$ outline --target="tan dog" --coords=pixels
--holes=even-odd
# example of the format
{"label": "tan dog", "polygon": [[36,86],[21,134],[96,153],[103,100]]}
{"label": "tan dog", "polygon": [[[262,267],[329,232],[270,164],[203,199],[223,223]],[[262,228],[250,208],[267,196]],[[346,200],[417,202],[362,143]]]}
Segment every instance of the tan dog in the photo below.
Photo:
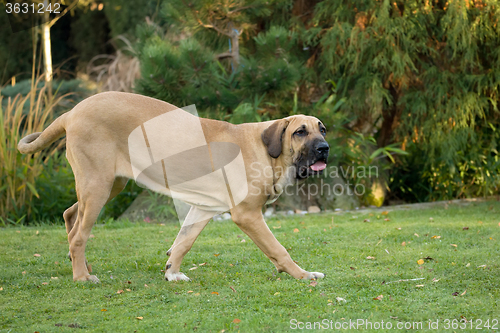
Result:
{"label": "tan dog", "polygon": [[[72,110],[59,117],[42,132],[28,135],[19,142],[18,148],[21,153],[34,153],[44,148],[66,133],[66,155],[75,174],[77,202],[63,213],[67,232],[74,280],[99,282],[97,277],[88,273],[85,257],[85,247],[93,226],[101,210],[106,203],[122,191],[129,179],[135,179],[128,144],[133,131],[154,118],[179,109],[170,104],[151,98],[129,93],[109,92],[96,95],[81,102]],[[248,193],[241,201],[230,207],[232,219],[242,231],[246,233],[274,264],[279,272],[286,272],[298,279],[308,279],[323,278],[325,274],[305,271],[294,262],[286,250],[274,237],[263,218],[262,209],[266,203],[276,200],[286,186],[311,175],[319,173],[325,168],[329,147],[325,140],[325,127],[316,117],[297,115],[273,121],[235,125],[220,121],[198,118],[207,143],[232,143],[240,148],[245,168]],[[179,271],[183,258],[210,219],[206,218],[196,223],[184,224],[168,253],[165,276],[167,280],[190,280]],[[180,113],[181,117],[164,128],[165,132],[176,128],[176,122],[184,115]],[[178,136],[178,140],[188,140],[192,134],[185,132]],[[164,142],[165,147],[170,143]]]}

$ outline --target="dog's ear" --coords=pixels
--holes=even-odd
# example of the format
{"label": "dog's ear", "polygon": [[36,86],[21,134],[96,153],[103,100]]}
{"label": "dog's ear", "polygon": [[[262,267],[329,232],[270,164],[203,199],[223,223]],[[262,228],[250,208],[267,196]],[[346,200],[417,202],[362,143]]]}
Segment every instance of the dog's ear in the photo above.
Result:
{"label": "dog's ear", "polygon": [[269,154],[271,157],[275,158],[279,157],[282,151],[282,142],[283,136],[288,125],[288,120],[282,119],[275,122],[265,130],[263,132],[261,136],[263,142],[266,146]]}

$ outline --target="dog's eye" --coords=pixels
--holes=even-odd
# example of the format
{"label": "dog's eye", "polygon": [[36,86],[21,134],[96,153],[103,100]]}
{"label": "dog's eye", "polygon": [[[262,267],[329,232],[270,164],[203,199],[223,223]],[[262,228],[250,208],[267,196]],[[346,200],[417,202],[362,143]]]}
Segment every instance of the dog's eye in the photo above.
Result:
{"label": "dog's eye", "polygon": [[324,128],[320,128],[320,131],[323,136],[327,135],[326,134],[326,129]]}
{"label": "dog's eye", "polygon": [[297,130],[294,134],[299,136],[303,136],[307,134],[307,132],[305,131],[306,130],[301,129]]}

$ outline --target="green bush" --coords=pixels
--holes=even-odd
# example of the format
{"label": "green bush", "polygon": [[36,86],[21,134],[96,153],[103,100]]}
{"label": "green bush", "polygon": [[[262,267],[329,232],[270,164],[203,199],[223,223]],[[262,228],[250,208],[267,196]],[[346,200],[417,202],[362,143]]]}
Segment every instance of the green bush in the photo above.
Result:
{"label": "green bush", "polygon": [[426,152],[419,144],[411,143],[407,149],[409,155],[401,159],[396,168],[391,171],[390,180],[391,197],[395,199],[401,199],[408,202],[421,202],[494,195],[498,193],[500,181],[500,156],[498,150],[498,143],[500,139],[500,133],[497,129],[499,124],[492,119],[478,126],[475,140],[470,140],[466,143],[464,148],[457,151],[453,165],[443,157],[431,162],[427,157]]}
{"label": "green bush", "polygon": [[63,223],[63,219],[62,215],[64,211],[76,202],[76,197],[74,176],[71,168],[65,156],[64,152],[58,151],[45,160],[41,174],[35,179],[35,187],[40,197],[34,199],[26,204],[31,206],[32,216],[32,221],[39,221],[55,223]]}

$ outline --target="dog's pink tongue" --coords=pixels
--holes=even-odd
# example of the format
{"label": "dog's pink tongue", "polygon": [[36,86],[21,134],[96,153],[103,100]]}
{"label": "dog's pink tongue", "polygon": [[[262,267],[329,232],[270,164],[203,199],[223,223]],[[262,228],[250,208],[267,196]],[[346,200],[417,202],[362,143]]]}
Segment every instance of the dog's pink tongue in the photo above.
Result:
{"label": "dog's pink tongue", "polygon": [[321,161],[319,161],[310,166],[311,169],[315,171],[320,171],[326,168],[326,163]]}

